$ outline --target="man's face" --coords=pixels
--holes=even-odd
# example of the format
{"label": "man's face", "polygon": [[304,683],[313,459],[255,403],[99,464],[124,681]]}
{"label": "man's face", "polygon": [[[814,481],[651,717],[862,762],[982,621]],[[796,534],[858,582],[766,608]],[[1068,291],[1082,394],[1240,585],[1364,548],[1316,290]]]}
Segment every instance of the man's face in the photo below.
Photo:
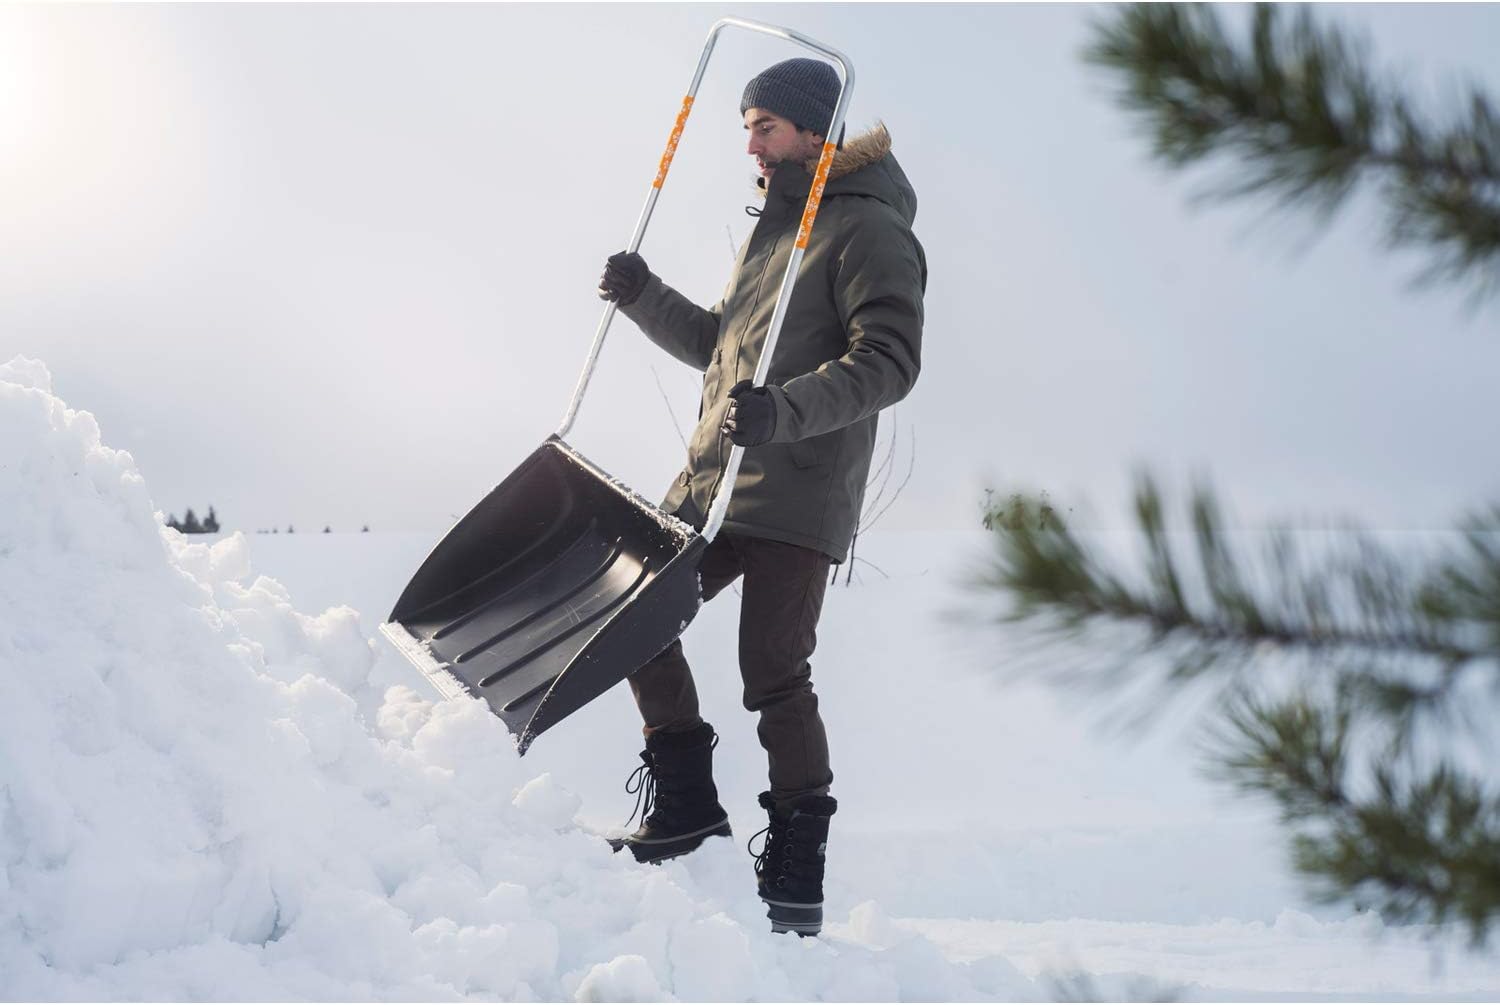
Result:
{"label": "man's face", "polygon": [[801,163],[818,155],[822,148],[823,137],[807,132],[799,132],[793,122],[764,109],[752,107],[745,112],[744,125],[749,135],[747,153],[755,158],[760,173],[768,182],[779,165],[786,162]]}

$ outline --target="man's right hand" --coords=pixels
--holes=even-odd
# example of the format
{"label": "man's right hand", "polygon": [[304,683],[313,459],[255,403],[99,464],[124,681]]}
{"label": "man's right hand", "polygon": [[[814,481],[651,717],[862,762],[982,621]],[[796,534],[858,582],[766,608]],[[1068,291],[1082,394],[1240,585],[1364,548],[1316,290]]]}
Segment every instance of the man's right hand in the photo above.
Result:
{"label": "man's right hand", "polygon": [[636,253],[623,251],[608,258],[599,286],[598,294],[601,299],[615,302],[622,307],[632,304],[640,295],[650,276],[650,271],[642,257]]}

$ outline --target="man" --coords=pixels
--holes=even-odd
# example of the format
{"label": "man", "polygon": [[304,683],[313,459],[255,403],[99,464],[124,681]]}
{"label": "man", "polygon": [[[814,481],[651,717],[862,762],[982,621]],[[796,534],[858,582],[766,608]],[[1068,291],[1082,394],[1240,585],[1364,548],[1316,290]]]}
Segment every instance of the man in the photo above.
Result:
{"label": "man", "polygon": [[[776,931],[819,932],[828,820],[835,811],[827,740],[811,680],[809,660],[831,565],[846,560],[865,490],[880,410],[904,398],[918,378],[926,269],[924,250],[911,232],[917,197],[890,151],[890,136],[882,125],[839,146],[764,387],[751,385],[838,95],[840,82],[831,65],[814,59],[792,59],[773,65],[748,83],[740,106],[765,205],[740,255],[723,299],[712,310],[697,306],[653,275],[639,254],[612,255],[599,287],[654,343],[705,374],[700,414],[684,468],[662,506],[701,529],[733,443],[746,447],[725,522],[705,554],[699,572],[705,601],[743,575],[739,654],[746,708],[759,714],[758,736],[768,755],[770,787],[759,799],[769,816],[765,849],[757,859],[758,887]],[[638,831],[615,843],[646,862],[690,852],[710,836],[731,834],[712,776],[713,728],[701,719],[694,682],[679,641],[629,678],[645,724],[646,748],[629,790],[645,797],[647,815]]]}

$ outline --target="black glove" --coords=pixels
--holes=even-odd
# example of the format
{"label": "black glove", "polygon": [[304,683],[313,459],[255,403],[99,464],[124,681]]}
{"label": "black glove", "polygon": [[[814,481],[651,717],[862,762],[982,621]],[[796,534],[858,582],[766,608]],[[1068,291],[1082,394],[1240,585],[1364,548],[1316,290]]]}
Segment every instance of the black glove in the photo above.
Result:
{"label": "black glove", "polygon": [[772,437],[776,423],[776,402],[766,387],[756,387],[751,380],[741,380],[728,392],[731,402],[721,429],[735,444],[746,447],[756,446],[768,442]]}
{"label": "black glove", "polygon": [[650,275],[650,270],[642,257],[636,253],[622,251],[609,258],[600,282],[598,294],[601,299],[615,301],[622,307],[632,304],[639,297]]}

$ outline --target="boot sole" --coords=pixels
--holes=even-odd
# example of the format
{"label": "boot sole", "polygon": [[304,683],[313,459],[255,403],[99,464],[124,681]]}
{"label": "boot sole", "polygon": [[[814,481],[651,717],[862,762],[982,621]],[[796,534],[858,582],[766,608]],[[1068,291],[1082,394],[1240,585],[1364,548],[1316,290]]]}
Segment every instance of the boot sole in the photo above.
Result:
{"label": "boot sole", "polygon": [[823,905],[819,903],[815,905],[797,904],[771,901],[761,898],[768,908],[767,916],[771,921],[773,934],[795,933],[802,937],[816,936],[820,933],[823,920]]}
{"label": "boot sole", "polygon": [[690,833],[669,838],[640,841],[623,838],[608,839],[611,846],[616,852],[628,847],[637,861],[641,863],[658,863],[687,854],[697,849],[707,838],[717,836],[732,837],[732,831],[727,817],[720,822]]}

